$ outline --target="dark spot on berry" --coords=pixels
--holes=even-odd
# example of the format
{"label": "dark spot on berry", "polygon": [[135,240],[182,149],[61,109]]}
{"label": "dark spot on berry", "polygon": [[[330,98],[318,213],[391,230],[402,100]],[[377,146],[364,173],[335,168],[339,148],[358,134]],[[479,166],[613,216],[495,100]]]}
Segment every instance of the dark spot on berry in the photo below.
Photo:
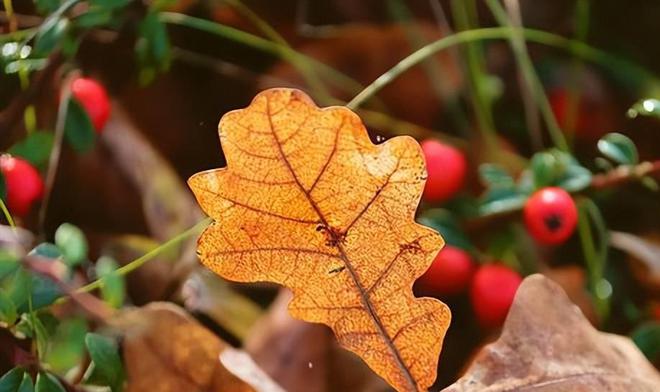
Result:
{"label": "dark spot on berry", "polygon": [[561,218],[562,217],[557,214],[551,214],[544,218],[544,223],[547,228],[552,232],[554,232],[560,229],[563,223]]}

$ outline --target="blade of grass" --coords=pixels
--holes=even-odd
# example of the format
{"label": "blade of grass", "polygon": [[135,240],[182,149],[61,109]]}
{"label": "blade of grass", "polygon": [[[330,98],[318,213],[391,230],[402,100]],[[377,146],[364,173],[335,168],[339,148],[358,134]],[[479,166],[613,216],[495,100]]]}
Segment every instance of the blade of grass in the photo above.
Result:
{"label": "blade of grass", "polygon": [[[578,232],[587,268],[589,279],[589,288],[593,295],[594,301],[601,321],[606,320],[609,310],[609,296],[603,296],[600,292],[599,287],[604,281],[604,272],[607,260],[608,232],[603,218],[597,205],[589,198],[583,197],[577,200],[578,210]],[[598,235],[597,244],[592,231],[592,224]]]}
{"label": "blade of grass", "polygon": [[[575,129],[578,115],[580,98],[580,83],[579,78],[584,69],[584,65],[580,57],[574,56],[571,63],[569,73],[568,93],[566,117],[564,127],[564,131],[571,143],[574,136]],[[590,4],[589,0],[577,0],[575,7],[575,31],[576,29],[575,39],[581,42],[585,42],[587,37],[589,26],[589,20]]]}
{"label": "blade of grass", "polygon": [[[430,82],[433,90],[439,101],[444,103],[446,107],[451,119],[458,131],[465,133],[468,131],[468,121],[466,115],[460,106],[456,94],[451,93],[443,79],[442,70],[442,66],[438,59],[428,58],[422,65]],[[428,42],[419,26],[414,20],[410,11],[402,0],[387,0],[388,8],[391,14],[397,22],[403,26],[404,30],[412,49],[416,50],[428,43]]]}
{"label": "blade of grass", "polygon": [[[516,28],[502,27],[491,27],[462,31],[435,41],[414,52],[395,65],[388,71],[376,79],[346,105],[350,108],[357,108],[388,84],[402,74],[428,57],[440,51],[459,45],[474,41],[508,39]],[[613,73],[626,72],[631,75],[637,76],[635,88],[647,85],[649,90],[658,89],[660,85],[660,81],[648,71],[641,67],[617,56],[575,40],[539,30],[525,28],[521,30],[527,41],[536,43],[564,50],[582,59],[592,62]]]}
{"label": "blade of grass", "polygon": [[[479,42],[475,41],[468,41],[465,48],[462,51],[467,67],[468,80],[471,92],[470,97],[475,116],[478,124],[478,128],[485,145],[489,151],[497,153],[497,141],[495,133],[494,122],[492,111],[492,100],[487,91],[485,81],[487,77],[485,63],[481,46]],[[452,0],[451,5],[452,14],[458,30],[465,32],[477,27],[477,22],[476,7],[473,1],[461,0]]]}
{"label": "blade of grass", "polygon": [[[248,7],[241,0],[225,0],[225,2],[235,9],[260,30],[269,39],[282,47],[291,48],[287,41],[269,24],[262,18]],[[291,63],[300,73],[310,87],[317,98],[323,101],[329,101],[332,97],[325,85],[309,62],[305,61],[292,61]]]}
{"label": "blade of grass", "polygon": [[[143,255],[119,268],[114,272],[121,277],[139,268],[159,255],[164,252],[171,249],[192,236],[197,234],[211,222],[211,218],[206,218],[187,230],[181,233]],[[82,287],[77,290],[78,293],[88,292],[100,288],[103,284],[103,279],[99,279]]]}
{"label": "blade of grass", "polygon": [[524,79],[525,83],[531,91],[534,99],[540,110],[546,126],[554,145],[562,151],[568,151],[569,148],[563,133],[558,124],[539,78],[526,48],[526,44],[520,28],[515,26],[498,0],[486,0],[486,3],[500,25],[512,28],[509,41],[519,69]]}
{"label": "blade of grass", "polygon": [[15,230],[16,227],[15,222],[4,201],[0,198],[0,209],[5,217],[6,220],[10,227]]}
{"label": "blade of grass", "polygon": [[232,41],[240,43],[252,48],[277,56],[290,63],[304,63],[322,73],[338,87],[345,91],[352,92],[361,91],[363,86],[353,79],[317,60],[298,52],[291,48],[245,32],[240,30],[204,19],[194,17],[179,13],[167,12],[160,12],[159,15],[160,20],[168,24],[184,26],[202,31],[228,39]]}

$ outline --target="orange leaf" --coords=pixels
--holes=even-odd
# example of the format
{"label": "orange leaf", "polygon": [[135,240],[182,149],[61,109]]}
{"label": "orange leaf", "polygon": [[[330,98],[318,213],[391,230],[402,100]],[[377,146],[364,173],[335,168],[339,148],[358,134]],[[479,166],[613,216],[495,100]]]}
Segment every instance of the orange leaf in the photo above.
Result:
{"label": "orange leaf", "polygon": [[290,287],[295,295],[288,308],[293,316],[311,322],[325,323],[332,328],[342,346],[358,354],[377,373],[400,391],[425,390],[433,383],[442,342],[451,317],[448,307],[435,299],[414,297],[411,287],[415,279],[425,272],[444,241],[435,231],[415,223],[414,216],[426,178],[424,161],[418,144],[411,137],[397,137],[379,145],[372,144],[359,118],[350,110],[340,107],[320,109],[302,92],[289,89],[271,89],[259,94],[248,108],[227,113],[220,122],[220,136],[228,168],[197,173],[188,181],[201,206],[215,221],[200,238],[198,251],[204,264],[227,279],[244,282],[271,281]]}

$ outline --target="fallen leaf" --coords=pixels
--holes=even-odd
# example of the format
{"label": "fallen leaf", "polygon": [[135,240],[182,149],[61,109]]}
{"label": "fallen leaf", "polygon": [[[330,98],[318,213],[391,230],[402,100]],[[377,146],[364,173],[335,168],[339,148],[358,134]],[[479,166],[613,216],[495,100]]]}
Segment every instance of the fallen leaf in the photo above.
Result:
{"label": "fallen leaf", "polygon": [[[283,392],[280,388],[249,360],[232,349],[215,335],[198,323],[182,309],[170,303],[156,303],[141,308],[127,311],[114,323],[125,331],[123,346],[123,354],[127,375],[126,392],[138,392],[152,390],[163,392],[197,391],[214,392]],[[240,370],[240,374],[236,374],[227,369]],[[224,354],[229,349],[230,353]]]}
{"label": "fallen leaf", "polygon": [[245,282],[270,281],[290,287],[295,295],[288,308],[294,317],[331,326],[342,346],[356,353],[378,374],[400,391],[425,390],[433,383],[442,342],[450,321],[449,308],[435,299],[413,297],[412,284],[427,268],[444,242],[435,231],[415,223],[413,218],[426,178],[425,166],[419,145],[411,137],[395,137],[379,145],[372,144],[360,119],[350,110],[340,107],[320,109],[301,91],[289,89],[272,89],[259,94],[248,108],[225,114],[220,123],[220,137],[228,168],[197,173],[188,181],[204,211],[215,220],[199,240],[198,252],[203,263],[226,279]]}
{"label": "fallen leaf", "polygon": [[558,285],[541,275],[532,275],[524,280],[519,288],[499,339],[481,350],[464,376],[443,392],[555,391],[625,391],[648,392],[660,390],[660,376],[631,341],[626,337],[600,332],[593,328],[576,306],[572,304]]}
{"label": "fallen leaf", "polygon": [[264,371],[289,392],[319,392],[342,391],[379,392],[390,390],[387,384],[377,376],[355,355],[339,347],[329,328],[321,324],[308,323],[292,318],[286,310],[292,296],[290,290],[282,289],[264,317],[255,324],[244,343],[244,348]]}

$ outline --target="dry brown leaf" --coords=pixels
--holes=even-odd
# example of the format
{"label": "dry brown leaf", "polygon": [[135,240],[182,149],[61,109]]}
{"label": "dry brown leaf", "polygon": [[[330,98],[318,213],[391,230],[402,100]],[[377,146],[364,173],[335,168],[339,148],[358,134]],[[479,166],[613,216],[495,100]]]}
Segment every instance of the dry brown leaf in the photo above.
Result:
{"label": "dry brown leaf", "polygon": [[246,282],[270,281],[290,287],[295,295],[288,308],[294,317],[331,326],[342,346],[360,355],[370,367],[397,389],[404,391],[424,390],[434,382],[439,354],[451,316],[447,306],[434,299],[413,297],[412,284],[428,267],[443,242],[435,231],[415,223],[414,216],[426,178],[425,166],[419,145],[411,137],[397,137],[379,145],[372,144],[360,119],[350,110],[340,107],[320,109],[301,91],[289,89],[272,89],[259,94],[248,108],[225,114],[220,123],[220,138],[229,168],[197,173],[188,181],[201,206],[215,221],[200,238],[198,252],[204,264],[227,279]]}
{"label": "dry brown leaf", "polygon": [[139,392],[151,390],[162,392],[253,392],[281,392],[282,390],[248,359],[239,354],[211,332],[198,323],[182,309],[170,303],[153,303],[147,306],[124,313],[118,323],[126,329],[123,345],[123,353],[127,374],[126,392]]}
{"label": "dry brown leaf", "polygon": [[499,339],[482,349],[464,376],[443,392],[554,391],[558,392],[615,391],[651,392],[660,390],[660,377],[658,373],[629,339],[621,336],[600,332],[593,328],[576,306],[572,304],[558,285],[541,275],[534,275],[525,279],[519,288]]}

